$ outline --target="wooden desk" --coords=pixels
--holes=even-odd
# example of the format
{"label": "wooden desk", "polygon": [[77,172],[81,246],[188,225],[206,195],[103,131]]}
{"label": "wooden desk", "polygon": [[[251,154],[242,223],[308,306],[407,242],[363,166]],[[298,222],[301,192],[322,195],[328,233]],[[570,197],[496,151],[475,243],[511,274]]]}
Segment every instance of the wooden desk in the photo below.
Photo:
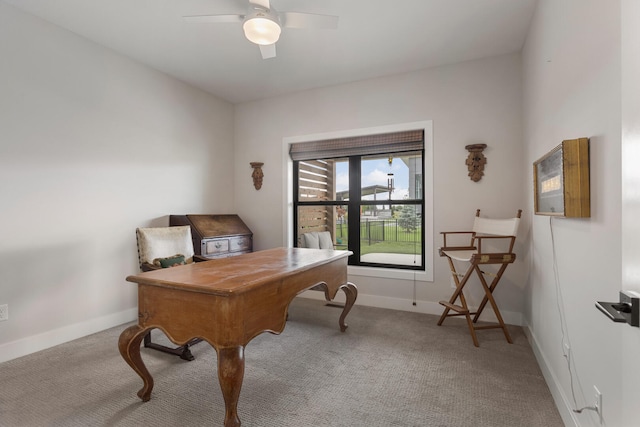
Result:
{"label": "wooden desk", "polygon": [[159,327],[175,344],[181,345],[199,336],[216,349],[218,377],[225,403],[225,427],[240,426],[237,408],[244,372],[244,347],[256,336],[266,331],[276,334],[281,333],[285,326],[288,306],[295,296],[308,289],[324,290],[327,300],[333,300],[340,289],[346,293],[346,304],[338,322],[342,331],[346,329],[345,318],[357,298],[357,288],[347,280],[347,259],[352,252],[295,248],[277,248],[229,258],[208,261],[143,273],[127,277],[127,281],[138,283],[139,323],[124,330],[119,339],[119,350],[124,359],[142,379],[144,384],[137,394],[144,401],[149,401],[154,382],[141,357],[140,344],[148,330]]}

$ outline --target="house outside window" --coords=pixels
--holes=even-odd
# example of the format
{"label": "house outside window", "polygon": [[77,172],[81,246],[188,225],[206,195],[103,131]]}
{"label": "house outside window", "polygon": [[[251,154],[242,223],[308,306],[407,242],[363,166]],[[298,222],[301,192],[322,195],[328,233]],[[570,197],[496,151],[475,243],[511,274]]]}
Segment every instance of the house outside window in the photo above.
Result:
{"label": "house outside window", "polygon": [[350,265],[415,270],[425,270],[425,200],[423,178],[425,169],[424,156],[424,129],[307,142],[291,145],[290,154],[293,164],[293,233],[295,246],[305,246],[305,234],[317,232],[328,232],[334,248],[351,250],[354,254],[349,261]]}

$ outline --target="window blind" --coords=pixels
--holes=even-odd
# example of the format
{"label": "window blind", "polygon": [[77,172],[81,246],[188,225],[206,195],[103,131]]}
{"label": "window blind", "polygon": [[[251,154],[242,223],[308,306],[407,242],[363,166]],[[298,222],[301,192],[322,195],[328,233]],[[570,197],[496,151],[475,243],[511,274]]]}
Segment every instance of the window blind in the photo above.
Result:
{"label": "window blind", "polygon": [[330,139],[297,143],[291,145],[290,150],[291,159],[295,161],[305,160],[339,158],[355,155],[370,155],[391,153],[422,150],[424,145],[424,131],[421,129],[387,133]]}

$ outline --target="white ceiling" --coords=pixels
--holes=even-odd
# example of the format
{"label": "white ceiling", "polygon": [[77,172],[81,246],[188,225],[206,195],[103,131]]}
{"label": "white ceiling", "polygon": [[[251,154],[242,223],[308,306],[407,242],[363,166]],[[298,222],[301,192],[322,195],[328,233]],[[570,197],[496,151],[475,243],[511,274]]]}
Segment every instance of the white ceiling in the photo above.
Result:
{"label": "white ceiling", "polygon": [[537,0],[271,0],[271,6],[280,11],[307,12],[339,16],[338,30],[305,30],[284,28],[277,46],[277,57],[263,61],[258,47],[245,39],[240,24],[197,24],[184,22],[182,15],[229,13],[245,13],[249,0],[3,0],[8,3],[231,102],[236,103],[274,96],[279,94],[338,84],[519,51],[522,47]]}

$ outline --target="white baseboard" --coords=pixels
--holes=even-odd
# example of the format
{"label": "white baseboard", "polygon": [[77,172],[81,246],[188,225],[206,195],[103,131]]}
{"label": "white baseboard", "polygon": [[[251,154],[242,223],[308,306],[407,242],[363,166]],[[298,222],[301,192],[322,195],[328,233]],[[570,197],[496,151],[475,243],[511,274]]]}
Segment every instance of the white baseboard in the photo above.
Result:
{"label": "white baseboard", "polygon": [[[443,311],[443,306],[436,302],[430,301],[416,301],[415,307],[412,301],[407,299],[370,295],[359,293],[356,301],[356,305],[360,305],[374,307],[436,315],[440,316]],[[521,313],[505,311],[501,310],[501,314],[505,323],[512,325],[521,326],[522,322],[522,317]],[[306,291],[298,296],[312,299],[324,300],[324,293],[316,291]],[[485,309],[480,320],[495,321],[495,317],[490,309]],[[344,293],[338,292],[334,301],[342,303],[345,302]]]}
{"label": "white baseboard", "polygon": [[[30,354],[113,327],[133,321],[137,318],[137,307],[127,310],[67,326],[0,345],[0,363]],[[412,300],[363,294],[360,293],[355,304],[367,306],[436,315],[442,314],[442,306],[436,302],[428,301],[417,301],[415,307]],[[502,315],[507,324],[521,326],[522,317],[520,313],[501,311]],[[308,291],[301,294],[300,297],[320,300],[324,300],[324,292]],[[345,302],[344,294],[340,291],[334,300],[337,302]],[[488,321],[495,320],[487,316]]]}
{"label": "white baseboard", "polygon": [[528,340],[548,386],[565,425],[579,427],[580,425],[579,421],[572,409],[572,406],[568,398],[565,394],[556,376],[549,366],[550,366],[545,356],[541,350],[537,340],[531,331],[529,325],[523,325],[523,330]]}
{"label": "white baseboard", "polygon": [[14,341],[6,343],[0,345],[0,363],[20,357],[80,338],[88,335],[102,331],[137,319],[138,311],[137,307],[97,318],[90,319],[85,321],[24,338]]}

